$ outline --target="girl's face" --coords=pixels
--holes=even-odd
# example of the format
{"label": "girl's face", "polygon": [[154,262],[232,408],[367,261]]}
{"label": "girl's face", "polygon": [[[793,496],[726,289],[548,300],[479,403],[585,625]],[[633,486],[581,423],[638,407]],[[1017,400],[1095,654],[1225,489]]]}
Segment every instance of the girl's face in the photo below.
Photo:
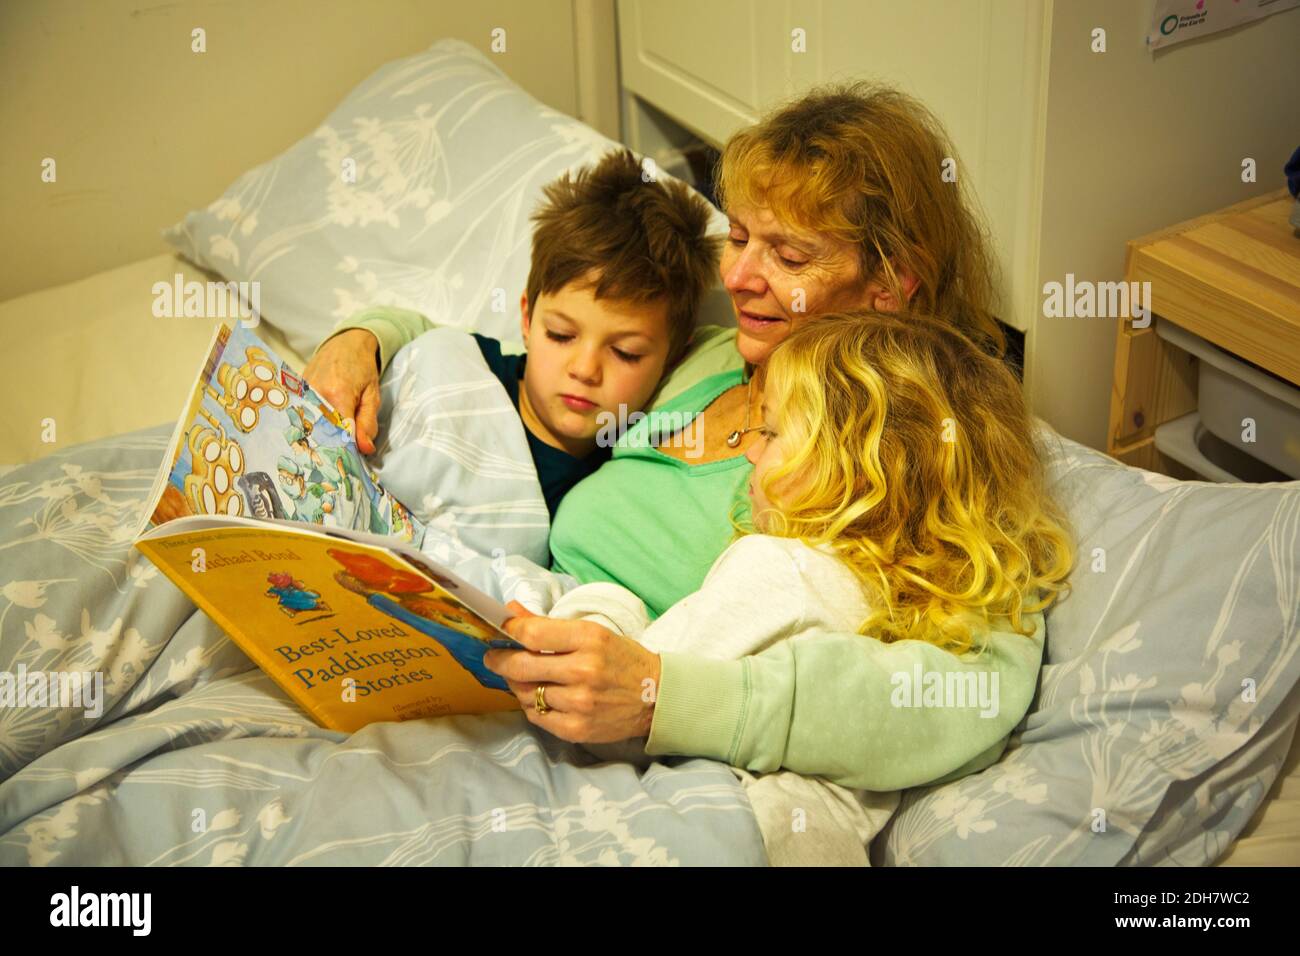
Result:
{"label": "girl's face", "polygon": [[731,229],[720,260],[721,279],[731,298],[739,330],[737,346],[744,360],[760,366],[776,346],[799,326],[822,312],[868,308],[891,312],[892,299],[879,283],[862,278],[857,249],[784,224],[766,207],[737,206],[727,211]]}
{"label": "girl's face", "polygon": [[[771,512],[776,510],[763,493],[762,481],[768,473],[782,464],[796,452],[791,443],[792,436],[777,433],[774,425],[765,424],[775,420],[774,409],[765,402],[762,411],[764,425],[759,431],[757,440],[750,443],[745,456],[754,466],[748,487],[754,525],[760,533],[771,527]],[[775,485],[774,491],[784,496],[789,494],[796,488],[792,475]]]}

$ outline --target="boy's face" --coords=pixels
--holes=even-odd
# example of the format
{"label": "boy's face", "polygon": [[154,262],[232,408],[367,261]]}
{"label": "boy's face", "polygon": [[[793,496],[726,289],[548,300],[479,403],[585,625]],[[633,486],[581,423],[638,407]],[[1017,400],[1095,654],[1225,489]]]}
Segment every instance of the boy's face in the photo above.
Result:
{"label": "boy's face", "polygon": [[528,354],[520,400],[520,413],[525,423],[540,439],[579,457],[593,450],[607,413],[620,423],[634,411],[643,411],[664,373],[669,347],[668,306],[664,300],[642,303],[594,298],[592,285],[571,283],[552,295],[540,294],[530,316],[526,294],[521,297],[522,333]]}

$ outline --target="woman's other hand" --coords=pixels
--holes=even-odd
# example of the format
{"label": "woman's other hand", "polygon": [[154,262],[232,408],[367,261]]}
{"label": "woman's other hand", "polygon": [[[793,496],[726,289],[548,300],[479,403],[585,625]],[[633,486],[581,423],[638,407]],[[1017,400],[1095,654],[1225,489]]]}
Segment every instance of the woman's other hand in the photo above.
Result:
{"label": "woman's other hand", "polygon": [[[608,743],[649,735],[660,678],[660,658],[635,641],[590,621],[555,619],[535,615],[514,601],[507,606],[518,615],[505,622],[504,630],[527,650],[490,650],[484,658],[486,666],[506,679],[529,720],[556,736],[575,743]],[[547,713],[539,714],[536,709],[536,687],[544,682]]]}
{"label": "woman's other hand", "polygon": [[378,341],[374,334],[364,329],[349,329],[324,342],[304,370],[303,376],[313,389],[332,404],[341,417],[354,419],[357,445],[362,453],[368,455],[375,452],[374,440],[378,432],[378,412],[380,407]]}

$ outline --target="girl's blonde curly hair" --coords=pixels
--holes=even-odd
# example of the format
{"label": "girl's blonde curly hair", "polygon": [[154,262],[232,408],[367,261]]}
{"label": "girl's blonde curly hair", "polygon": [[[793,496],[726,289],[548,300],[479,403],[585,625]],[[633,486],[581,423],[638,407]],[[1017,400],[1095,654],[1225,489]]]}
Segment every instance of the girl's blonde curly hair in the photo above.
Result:
{"label": "girl's blonde curly hair", "polygon": [[792,332],[767,361],[763,386],[766,420],[785,454],[784,462],[763,475],[762,492],[775,511],[766,513],[764,532],[800,539],[813,546],[828,544],[863,583],[874,611],[858,630],[885,641],[921,639],[959,654],[980,647],[991,628],[1033,635],[1022,615],[1046,609],[1063,594],[1073,562],[1074,544],[1067,518],[1046,492],[1044,467],[1017,379],[1002,361],[979,348],[947,322],[923,315],[858,312],[823,315]]}

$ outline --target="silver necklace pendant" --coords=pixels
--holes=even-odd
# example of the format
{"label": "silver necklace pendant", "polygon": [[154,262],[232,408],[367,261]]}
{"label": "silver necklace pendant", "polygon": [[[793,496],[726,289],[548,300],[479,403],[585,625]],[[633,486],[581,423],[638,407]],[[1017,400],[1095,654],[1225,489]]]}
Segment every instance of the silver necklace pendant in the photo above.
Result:
{"label": "silver necklace pendant", "polygon": [[726,445],[731,448],[736,448],[739,444],[744,434],[751,430],[750,426],[750,418],[752,402],[752,396],[753,378],[751,377],[748,383],[746,391],[746,411],[744,428],[740,430],[733,430],[728,436],[726,440]]}

